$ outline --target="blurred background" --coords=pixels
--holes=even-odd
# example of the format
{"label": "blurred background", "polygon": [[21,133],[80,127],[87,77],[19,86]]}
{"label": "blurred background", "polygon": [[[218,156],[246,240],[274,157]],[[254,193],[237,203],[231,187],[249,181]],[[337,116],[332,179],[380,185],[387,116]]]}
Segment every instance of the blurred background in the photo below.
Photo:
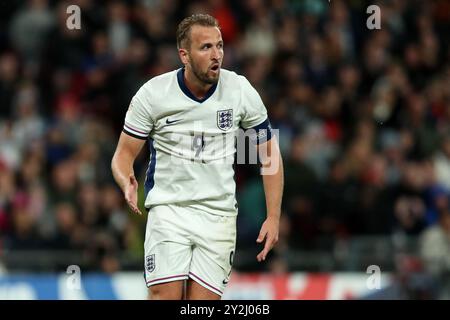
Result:
{"label": "blurred background", "polygon": [[[278,129],[285,168],[285,186],[279,243],[265,263],[258,264],[256,238],[265,216],[264,192],[258,166],[238,165],[236,175],[239,208],[237,248],[232,278],[223,298],[241,299],[450,299],[450,1],[443,0],[328,1],[324,0],[175,1],[169,0],[89,1],[30,0],[26,1],[0,1],[0,299],[145,299],[146,291],[143,275],[143,245],[146,217],[131,215],[111,174],[110,163],[131,97],[148,79],[181,66],[176,49],[175,33],[178,22],[191,13],[210,13],[219,20],[225,45],[224,67],[246,76],[263,98],[273,127]],[[82,289],[73,291],[65,285],[68,265],[78,265],[82,273]],[[374,3],[381,9],[381,30],[368,30],[366,8]],[[81,8],[81,29],[69,30],[66,23],[71,14],[65,11],[70,4]],[[149,154],[146,147],[136,162],[135,170],[142,187]],[[369,265],[381,269],[380,289],[369,286]]]}

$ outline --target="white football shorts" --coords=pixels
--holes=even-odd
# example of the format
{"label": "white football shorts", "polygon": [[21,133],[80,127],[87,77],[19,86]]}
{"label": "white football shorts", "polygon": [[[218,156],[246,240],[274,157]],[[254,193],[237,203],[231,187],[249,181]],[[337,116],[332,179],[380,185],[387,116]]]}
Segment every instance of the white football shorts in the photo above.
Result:
{"label": "white football shorts", "polygon": [[145,270],[144,274],[147,287],[157,284],[190,278],[202,286],[221,296],[230,277],[236,241],[236,216],[220,216],[187,207],[176,205],[158,205],[151,208],[148,215],[144,247],[145,255]]}

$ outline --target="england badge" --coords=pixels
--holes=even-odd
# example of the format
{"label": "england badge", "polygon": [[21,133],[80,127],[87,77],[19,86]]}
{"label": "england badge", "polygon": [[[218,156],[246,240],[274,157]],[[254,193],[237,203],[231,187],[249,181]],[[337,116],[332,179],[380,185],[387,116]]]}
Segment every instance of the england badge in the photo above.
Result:
{"label": "england badge", "polygon": [[217,124],[218,128],[224,131],[226,131],[233,127],[233,109],[227,109],[225,110],[221,110],[217,111]]}

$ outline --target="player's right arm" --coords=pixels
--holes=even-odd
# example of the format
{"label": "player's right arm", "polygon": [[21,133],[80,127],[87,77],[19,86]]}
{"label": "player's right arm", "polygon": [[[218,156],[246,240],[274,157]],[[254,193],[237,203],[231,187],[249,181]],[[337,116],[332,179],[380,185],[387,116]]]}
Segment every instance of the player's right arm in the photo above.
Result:
{"label": "player's right arm", "polygon": [[145,140],[133,137],[124,132],[122,132],[120,136],[118,144],[111,162],[111,168],[115,180],[122,190],[126,201],[132,211],[138,214],[142,214],[138,207],[138,183],[134,174],[133,165],[135,160],[145,143]]}
{"label": "player's right arm", "polygon": [[140,88],[131,101],[125,117],[124,126],[116,150],[112,159],[111,168],[115,180],[122,190],[127,203],[133,212],[138,214],[142,214],[137,205],[138,199],[137,193],[138,189],[138,184],[134,174],[133,165],[136,158],[140,152],[153,127],[153,121],[151,115],[151,107],[149,101],[150,97],[150,93],[145,85]]}

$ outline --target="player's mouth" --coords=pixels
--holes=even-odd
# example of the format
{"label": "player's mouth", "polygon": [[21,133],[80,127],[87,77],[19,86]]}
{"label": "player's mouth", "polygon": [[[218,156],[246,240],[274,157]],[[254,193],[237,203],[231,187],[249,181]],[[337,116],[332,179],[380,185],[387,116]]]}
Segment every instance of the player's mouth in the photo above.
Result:
{"label": "player's mouth", "polygon": [[210,68],[210,70],[214,72],[214,73],[218,73],[220,69],[220,68],[219,64],[213,64]]}

